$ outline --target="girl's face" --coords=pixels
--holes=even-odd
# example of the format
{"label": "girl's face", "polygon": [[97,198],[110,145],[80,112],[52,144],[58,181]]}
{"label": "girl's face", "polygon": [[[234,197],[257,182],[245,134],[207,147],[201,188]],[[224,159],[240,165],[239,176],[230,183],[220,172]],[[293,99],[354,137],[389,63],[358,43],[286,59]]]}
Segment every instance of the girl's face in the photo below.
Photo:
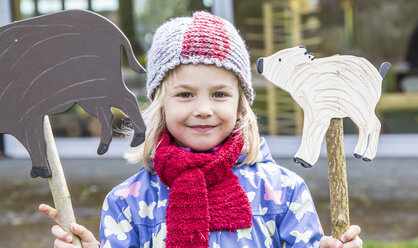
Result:
{"label": "girl's face", "polygon": [[208,151],[222,142],[233,130],[237,121],[239,96],[239,85],[238,80],[234,74],[226,69],[217,67],[213,65],[193,64],[188,64],[177,67],[168,80],[169,86],[164,102],[166,125],[168,130],[180,145],[187,147],[199,152]]}

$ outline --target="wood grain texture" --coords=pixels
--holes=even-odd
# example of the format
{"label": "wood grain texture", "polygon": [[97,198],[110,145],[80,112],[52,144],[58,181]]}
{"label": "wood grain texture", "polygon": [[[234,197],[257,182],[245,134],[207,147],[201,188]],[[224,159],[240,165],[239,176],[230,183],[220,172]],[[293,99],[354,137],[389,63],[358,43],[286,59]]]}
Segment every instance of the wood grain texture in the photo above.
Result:
{"label": "wood grain texture", "polygon": [[[75,217],[72,206],[71,200],[71,196],[69,192],[59,156],[57,150],[50,123],[48,116],[45,116],[43,121],[44,125],[44,132],[46,143],[47,158],[52,175],[48,179],[55,207],[58,212],[58,217],[60,226],[68,233],[72,233],[70,229],[70,224],[75,222]],[[82,248],[81,243],[79,238],[73,234],[73,240],[72,244],[78,247],[78,248]]]}
{"label": "wood grain texture", "polygon": [[343,121],[339,118],[332,118],[329,128],[326,134],[326,138],[328,161],[329,172],[328,176],[330,192],[332,236],[338,240],[342,235],[350,227],[349,212],[349,205],[347,181],[346,162],[344,150],[343,129]]}

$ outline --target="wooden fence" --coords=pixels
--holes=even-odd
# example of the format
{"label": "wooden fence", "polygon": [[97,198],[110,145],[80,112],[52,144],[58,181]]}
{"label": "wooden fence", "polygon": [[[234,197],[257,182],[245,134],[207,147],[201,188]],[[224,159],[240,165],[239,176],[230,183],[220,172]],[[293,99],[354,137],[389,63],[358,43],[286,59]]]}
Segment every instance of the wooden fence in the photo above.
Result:
{"label": "wooden fence", "polygon": [[[262,12],[262,18],[247,18],[246,25],[257,27],[252,30],[260,30],[257,32],[244,34],[247,41],[257,41],[263,45],[260,47],[251,47],[250,50],[252,57],[259,57],[268,56],[282,49],[299,45],[303,45],[308,47],[310,52],[315,52],[317,58],[324,56],[318,52],[321,41],[319,30],[321,26],[318,9],[314,9],[304,8],[302,0],[291,0],[287,1],[273,1],[263,3]],[[265,89],[257,89],[257,95],[253,107],[253,109],[260,118],[259,128],[261,132],[271,135],[301,135],[303,126],[303,112],[289,94],[265,80],[266,85]],[[383,93],[381,98],[376,108],[377,116],[382,117],[384,113],[398,111],[413,111],[418,110],[418,93],[414,92],[405,93],[399,92],[394,93]],[[343,6],[346,19],[352,20],[352,6],[347,4],[345,0]],[[353,30],[346,30],[349,35]]]}
{"label": "wooden fence", "polygon": [[[315,52],[321,42],[321,38],[319,35],[320,22],[318,16],[319,11],[315,9],[308,9],[303,7],[302,1],[297,0],[283,1],[267,2],[263,3],[262,12],[262,18],[247,18],[246,25],[258,26],[259,33],[248,33],[245,38],[250,41],[263,41],[263,47],[256,47],[250,48],[250,53],[256,57],[268,56],[279,50],[289,47],[300,45],[304,45],[309,47],[311,52]],[[266,120],[266,122],[260,122],[260,131],[272,135],[282,134],[287,135],[302,134],[303,114],[301,109],[294,101],[288,93],[278,88],[270,83],[267,83],[266,92],[258,91],[254,106],[254,110],[257,115]]]}

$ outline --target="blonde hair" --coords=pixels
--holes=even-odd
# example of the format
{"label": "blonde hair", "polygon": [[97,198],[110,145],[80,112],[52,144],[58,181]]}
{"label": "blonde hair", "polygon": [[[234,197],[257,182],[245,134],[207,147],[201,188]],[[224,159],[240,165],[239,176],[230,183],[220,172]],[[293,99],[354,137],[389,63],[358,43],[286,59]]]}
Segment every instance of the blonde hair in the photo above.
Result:
{"label": "blonde hair", "polygon": [[[155,92],[153,100],[147,109],[142,114],[147,127],[144,143],[132,151],[124,154],[129,163],[137,163],[142,162],[147,170],[151,172],[153,171],[151,164],[157,146],[159,136],[166,126],[166,122],[164,112],[164,98],[169,89],[169,85],[168,81],[175,69],[170,71]],[[244,140],[244,145],[243,152],[247,153],[246,159],[238,167],[245,164],[253,164],[256,162],[259,155],[259,145],[260,147],[259,133],[256,116],[252,110],[241,86],[239,88],[238,121],[237,119],[236,127],[241,133]]]}

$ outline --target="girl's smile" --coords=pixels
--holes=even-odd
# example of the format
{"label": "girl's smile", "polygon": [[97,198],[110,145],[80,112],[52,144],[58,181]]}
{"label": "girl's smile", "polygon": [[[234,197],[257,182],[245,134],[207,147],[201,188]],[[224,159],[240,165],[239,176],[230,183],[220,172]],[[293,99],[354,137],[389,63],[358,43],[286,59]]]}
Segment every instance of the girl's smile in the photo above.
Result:
{"label": "girl's smile", "polygon": [[217,126],[211,125],[189,125],[188,127],[198,132],[207,132],[211,130]]}
{"label": "girl's smile", "polygon": [[180,145],[188,147],[196,151],[207,151],[219,144],[231,133],[236,124],[239,98],[239,90],[238,80],[234,74],[226,69],[217,67],[213,65],[192,64],[178,66],[173,73],[169,75],[168,82],[169,86],[167,95],[164,100],[164,109],[167,126],[169,131]]}

